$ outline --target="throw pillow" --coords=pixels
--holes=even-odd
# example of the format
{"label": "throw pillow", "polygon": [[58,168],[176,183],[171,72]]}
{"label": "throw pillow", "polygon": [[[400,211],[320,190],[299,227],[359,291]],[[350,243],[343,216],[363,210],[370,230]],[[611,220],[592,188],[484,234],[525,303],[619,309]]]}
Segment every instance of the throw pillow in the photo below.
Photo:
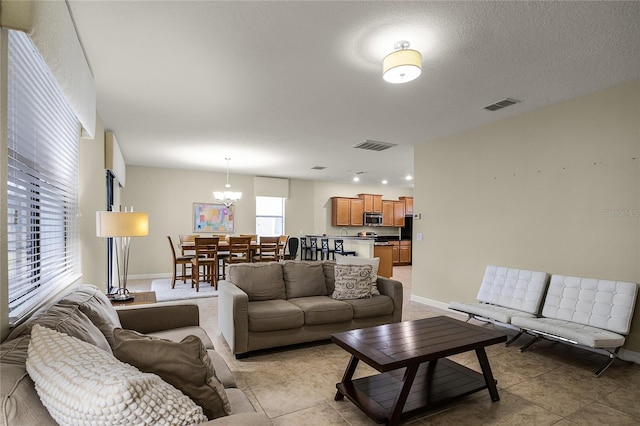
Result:
{"label": "throw pillow", "polygon": [[112,348],[114,343],[113,332],[114,328],[121,327],[121,323],[117,314],[111,303],[105,294],[95,286],[90,284],[85,284],[63,296],[58,303],[64,305],[77,305],[80,311],[84,313],[91,321],[103,334]]}
{"label": "throw pillow", "polygon": [[139,369],[143,372],[156,374],[188,396],[202,408],[204,413],[210,420],[230,414],[231,408],[223,386],[216,377],[212,362],[202,342],[197,336],[191,335],[184,338],[181,342],[177,342],[144,335],[131,330],[116,328],[114,332],[115,341],[114,354],[120,361],[125,362]]}
{"label": "throw pillow", "polygon": [[283,262],[282,267],[286,290],[288,299],[293,298],[315,296],[325,296],[328,294],[323,270],[323,266],[320,262],[306,261],[299,261],[287,260]]}
{"label": "throw pillow", "polygon": [[22,335],[30,334],[32,327],[36,324],[43,326],[82,340],[102,349],[110,354],[112,353],[111,347],[104,335],[100,330],[80,309],[79,305],[68,305],[56,303],[46,307],[45,311],[31,318],[18,327],[19,331],[14,335],[13,331],[7,339],[12,339]]}
{"label": "throw pillow", "polygon": [[371,282],[371,295],[379,295],[380,293],[377,287],[377,273],[379,266],[380,258],[367,258],[352,256],[345,256],[336,254],[336,265],[372,265]]}
{"label": "throw pillow", "polygon": [[186,425],[208,421],[200,408],[189,398],[154,374],[144,373],[134,367],[121,362],[110,354],[90,344],[36,324],[32,330],[26,367],[42,402],[56,422],[60,424],[88,425],[99,424],[157,424]]}
{"label": "throw pillow", "polygon": [[370,276],[372,272],[372,265],[335,265],[335,287],[332,298],[341,300],[366,298],[371,297],[371,291]]}

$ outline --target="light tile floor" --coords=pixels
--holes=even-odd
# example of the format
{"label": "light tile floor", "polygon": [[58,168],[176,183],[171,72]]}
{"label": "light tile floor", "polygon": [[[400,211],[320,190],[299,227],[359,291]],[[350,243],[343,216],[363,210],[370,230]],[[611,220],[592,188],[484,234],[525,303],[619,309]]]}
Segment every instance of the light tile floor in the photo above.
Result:
{"label": "light tile floor", "polygon": [[[528,337],[524,336],[510,347],[496,345],[486,348],[500,394],[500,401],[492,403],[487,391],[482,391],[436,411],[426,412],[405,420],[402,424],[421,425],[556,425],[560,426],[581,425],[640,425],[640,365],[617,361],[598,379],[592,373],[607,360],[605,356],[556,343],[540,341],[522,354],[518,349]],[[257,410],[265,412],[275,425],[375,425],[372,421],[347,400],[334,402],[335,385],[341,378],[350,356],[343,350],[328,342],[262,351],[240,360],[235,360],[217,327],[217,298],[194,299],[200,307],[201,324],[212,337],[215,347],[225,358],[236,375],[238,385],[249,397]],[[416,319],[442,315],[465,319],[458,315],[410,301],[411,289],[411,267],[394,267],[394,278],[402,282],[405,290],[403,320]],[[474,353],[470,352],[450,357],[455,361],[479,372],[478,363]],[[129,289],[141,291],[150,290],[150,280],[129,280]],[[374,374],[375,370],[360,362],[356,373],[358,377]]]}

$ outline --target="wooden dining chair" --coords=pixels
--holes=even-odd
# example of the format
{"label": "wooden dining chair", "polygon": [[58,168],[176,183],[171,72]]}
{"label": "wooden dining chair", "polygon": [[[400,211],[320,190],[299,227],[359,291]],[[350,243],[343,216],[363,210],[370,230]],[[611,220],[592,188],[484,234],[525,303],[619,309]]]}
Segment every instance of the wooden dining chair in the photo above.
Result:
{"label": "wooden dining chair", "polygon": [[195,237],[195,257],[191,259],[192,267],[192,288],[195,283],[197,293],[199,290],[199,285],[201,276],[204,281],[210,282],[213,287],[217,290],[218,274],[218,260],[217,253],[219,237]]}
{"label": "wooden dining chair", "polygon": [[176,281],[178,265],[181,265],[181,277],[183,282],[186,283],[186,273],[187,267],[191,267],[192,264],[191,261],[195,256],[194,255],[178,256],[176,255],[176,251],[174,245],[170,236],[167,236],[170,245],[173,261],[173,270],[171,288],[174,289]]}
{"label": "wooden dining chair", "polygon": [[287,235],[282,235],[279,237],[278,244],[278,251],[277,256],[279,261],[281,261],[285,260],[287,245],[289,240],[289,236]]}
{"label": "wooden dining chair", "polygon": [[226,279],[226,269],[229,264],[238,263],[246,263],[250,262],[251,256],[251,237],[247,236],[241,237],[230,237],[228,251],[229,255],[224,259],[224,265],[222,275],[222,280]]}
{"label": "wooden dining chair", "polygon": [[185,251],[195,252],[195,238],[201,236],[198,234],[181,234],[180,236],[179,234],[180,245],[182,256],[185,256]]}
{"label": "wooden dining chair", "polygon": [[278,261],[278,245],[280,237],[278,236],[270,237],[266,237],[260,236],[259,247],[257,262],[261,262]]}

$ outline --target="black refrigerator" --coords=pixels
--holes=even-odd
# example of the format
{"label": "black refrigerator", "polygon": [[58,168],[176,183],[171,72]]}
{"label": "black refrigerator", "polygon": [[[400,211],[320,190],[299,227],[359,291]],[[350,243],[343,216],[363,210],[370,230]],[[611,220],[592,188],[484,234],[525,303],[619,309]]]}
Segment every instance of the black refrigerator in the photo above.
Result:
{"label": "black refrigerator", "polygon": [[[406,216],[405,219],[405,225],[401,230],[401,240],[407,240],[412,241],[412,233],[413,217],[411,216]],[[411,254],[413,257],[413,248],[412,246]]]}

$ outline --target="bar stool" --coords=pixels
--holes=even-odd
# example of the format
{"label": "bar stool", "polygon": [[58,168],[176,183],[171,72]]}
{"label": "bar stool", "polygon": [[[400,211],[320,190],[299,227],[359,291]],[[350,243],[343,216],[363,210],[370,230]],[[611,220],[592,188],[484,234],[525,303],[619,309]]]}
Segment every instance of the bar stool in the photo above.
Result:
{"label": "bar stool", "polygon": [[335,239],[334,242],[335,249],[334,250],[334,260],[335,258],[335,254],[339,254],[345,256],[351,255],[352,256],[356,256],[356,252],[354,251],[345,251],[344,248],[344,241],[341,239]]}
{"label": "bar stool", "polygon": [[333,260],[335,260],[335,250],[330,249],[329,246],[329,242],[328,238],[321,238],[321,249],[320,247],[321,255],[321,260],[325,260],[325,254],[326,256],[326,260],[329,260],[329,256],[331,255],[333,256]]}
{"label": "bar stool", "polygon": [[308,260],[309,252],[309,248],[307,244],[307,237],[303,236],[302,235],[299,239],[300,245],[300,256],[301,260]]}
{"label": "bar stool", "polygon": [[307,247],[308,253],[308,259],[306,260],[318,260],[318,252],[317,237],[309,237],[309,241],[310,245]]}

